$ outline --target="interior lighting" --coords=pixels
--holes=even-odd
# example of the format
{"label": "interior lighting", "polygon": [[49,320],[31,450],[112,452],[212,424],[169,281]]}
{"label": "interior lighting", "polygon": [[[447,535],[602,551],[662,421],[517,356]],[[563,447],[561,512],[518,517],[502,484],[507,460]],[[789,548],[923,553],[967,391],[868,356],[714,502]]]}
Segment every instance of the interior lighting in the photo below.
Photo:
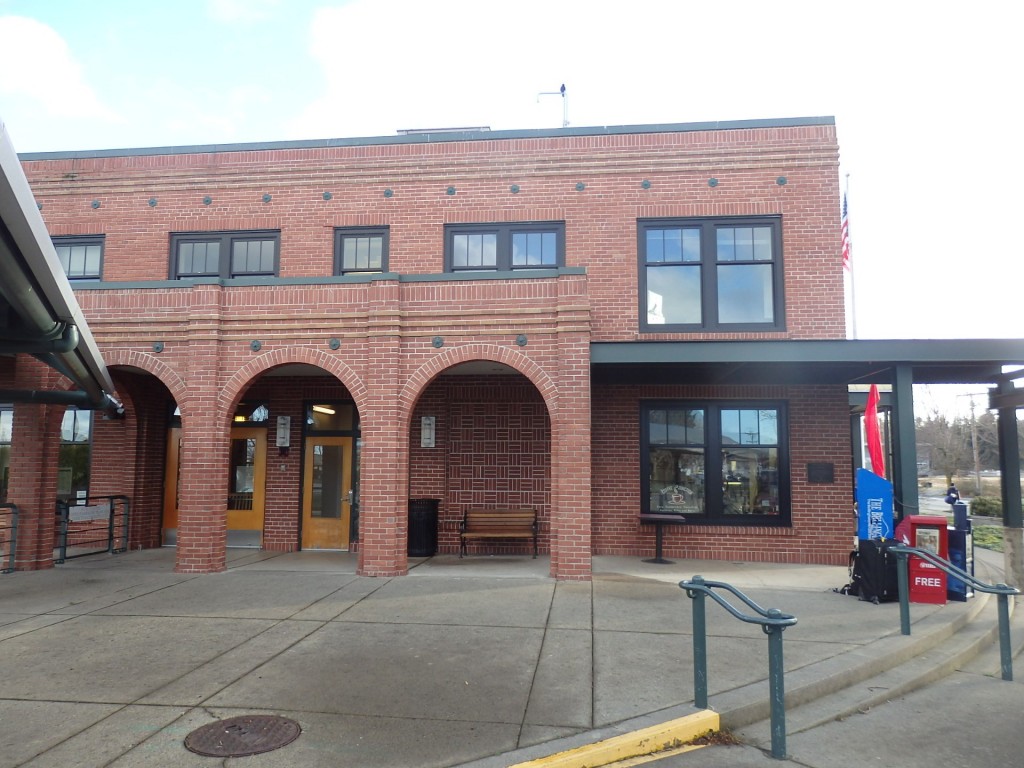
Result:
{"label": "interior lighting", "polygon": [[335,415],[336,411],[332,408],[326,406],[318,405],[312,405],[312,411],[328,415]]}

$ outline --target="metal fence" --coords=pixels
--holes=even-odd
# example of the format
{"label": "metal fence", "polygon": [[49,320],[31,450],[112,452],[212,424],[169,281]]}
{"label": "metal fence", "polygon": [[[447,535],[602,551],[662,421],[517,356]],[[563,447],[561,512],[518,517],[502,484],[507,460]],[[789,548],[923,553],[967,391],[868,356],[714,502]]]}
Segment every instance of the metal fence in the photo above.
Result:
{"label": "metal fence", "polygon": [[62,501],[56,501],[56,525],[54,547],[54,563],[59,564],[71,559],[93,554],[122,552],[127,549],[128,523],[130,504],[128,497],[121,495],[106,496],[91,496],[81,499],[83,503],[72,504]]}

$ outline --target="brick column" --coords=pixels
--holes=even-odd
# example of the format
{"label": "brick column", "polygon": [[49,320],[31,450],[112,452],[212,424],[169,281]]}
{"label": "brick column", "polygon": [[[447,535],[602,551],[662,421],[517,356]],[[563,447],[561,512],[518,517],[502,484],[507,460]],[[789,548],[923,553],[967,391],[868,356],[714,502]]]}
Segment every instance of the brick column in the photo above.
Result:
{"label": "brick column", "polygon": [[360,414],[362,442],[360,477],[359,559],[358,574],[365,576],[395,576],[407,574],[407,510],[409,486],[407,416],[399,399],[404,368],[400,342],[400,287],[397,281],[375,281],[370,288],[367,334],[366,380],[368,388],[367,407]]}
{"label": "brick column", "polygon": [[552,497],[551,576],[561,580],[590,580],[592,575],[591,512],[591,438],[589,302],[585,275],[572,275],[559,277],[558,336],[559,357],[557,411],[552,416]]}
{"label": "brick column", "polygon": [[[15,568],[21,570],[53,568],[55,516],[60,439],[60,426],[65,406],[28,403],[15,403],[13,411],[13,423],[8,494],[7,501],[18,505],[19,515]],[[17,359],[16,387],[20,389],[54,389],[58,377],[40,363],[23,356]]]}
{"label": "brick column", "polygon": [[180,474],[176,572],[222,572],[226,567],[226,510],[230,432],[227,416],[219,411],[220,378],[219,374],[221,298],[222,289],[215,285],[198,285],[192,290],[188,332],[187,402],[179,403],[182,413],[182,446],[180,456]]}

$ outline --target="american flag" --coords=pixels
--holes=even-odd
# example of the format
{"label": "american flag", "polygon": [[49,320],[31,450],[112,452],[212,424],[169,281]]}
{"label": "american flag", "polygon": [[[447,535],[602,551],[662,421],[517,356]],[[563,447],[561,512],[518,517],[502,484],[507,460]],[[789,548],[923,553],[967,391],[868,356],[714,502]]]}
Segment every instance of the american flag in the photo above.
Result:
{"label": "american flag", "polygon": [[843,266],[848,272],[851,268],[850,255],[850,244],[847,199],[845,192],[843,197],[841,227],[842,257]]}

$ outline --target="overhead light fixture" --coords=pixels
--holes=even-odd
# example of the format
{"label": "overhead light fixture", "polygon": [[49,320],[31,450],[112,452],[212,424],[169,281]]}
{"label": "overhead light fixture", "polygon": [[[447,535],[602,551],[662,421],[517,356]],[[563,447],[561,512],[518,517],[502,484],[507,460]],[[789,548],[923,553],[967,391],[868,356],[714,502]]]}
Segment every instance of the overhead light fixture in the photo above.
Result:
{"label": "overhead light fixture", "polygon": [[332,408],[326,406],[318,405],[312,405],[312,411],[328,415],[335,415],[336,411]]}

